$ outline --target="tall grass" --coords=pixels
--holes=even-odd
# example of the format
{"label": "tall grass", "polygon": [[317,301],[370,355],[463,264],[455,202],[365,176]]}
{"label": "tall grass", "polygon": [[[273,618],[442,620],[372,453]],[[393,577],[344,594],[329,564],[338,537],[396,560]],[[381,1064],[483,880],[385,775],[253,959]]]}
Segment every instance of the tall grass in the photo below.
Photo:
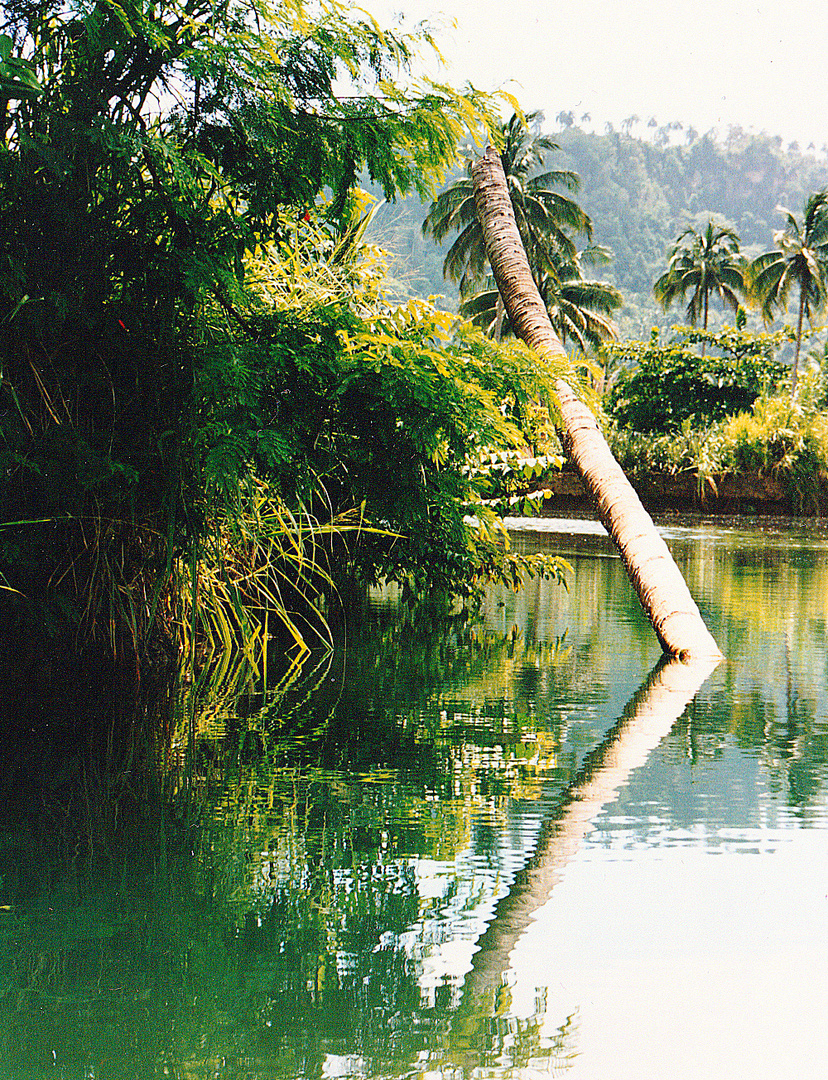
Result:
{"label": "tall grass", "polygon": [[364,533],[392,536],[388,531],[365,524],[360,507],[322,521],[306,512],[293,513],[264,482],[254,481],[234,506],[224,505],[215,512],[208,529],[192,541],[188,551],[174,561],[171,596],[176,602],[173,622],[180,656],[186,660],[192,676],[199,657],[239,651],[257,675],[262,675],[269,640],[278,639],[292,669],[299,669],[313,647],[329,650],[334,643],[325,610],[338,591],[329,569],[331,543],[344,547]]}
{"label": "tall grass", "polygon": [[758,399],[752,412],[729,417],[711,437],[719,471],[755,471],[773,475],[785,484],[798,510],[820,512],[824,507],[826,490],[828,486],[828,414],[819,405],[821,390],[816,380],[805,377],[800,382],[799,394],[793,398],[786,394]]}

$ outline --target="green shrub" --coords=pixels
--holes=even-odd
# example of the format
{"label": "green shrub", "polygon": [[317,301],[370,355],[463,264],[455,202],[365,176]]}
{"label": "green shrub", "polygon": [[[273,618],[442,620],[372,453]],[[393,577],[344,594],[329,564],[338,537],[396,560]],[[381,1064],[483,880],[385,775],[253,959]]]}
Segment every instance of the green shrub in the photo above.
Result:
{"label": "green shrub", "polygon": [[[94,3],[5,3],[6,34],[0,35],[0,101],[4,117],[0,176],[0,628],[26,628],[36,643],[51,632],[125,656],[139,651],[183,587],[191,589],[191,610],[198,608],[199,580],[221,582],[214,594],[233,601],[265,587],[248,556],[285,547],[278,567],[304,592],[306,561],[297,577],[290,553],[339,514],[318,496],[325,488],[357,496],[374,470],[370,494],[408,489],[415,513],[389,527],[424,521],[427,544],[408,561],[469,548],[455,514],[443,543],[442,500],[451,486],[424,464],[441,446],[435,426],[450,419],[459,431],[488,392],[475,377],[463,381],[463,358],[444,376],[434,357],[418,366],[388,357],[374,367],[347,345],[366,297],[346,256],[363,238],[351,214],[357,177],[365,170],[389,201],[409,191],[429,197],[453,161],[467,130],[494,124],[489,97],[433,85],[414,86],[406,72],[427,32],[383,32],[371,18],[337,5],[276,4]],[[277,307],[301,302],[302,236],[317,232],[323,245],[305,277],[315,277],[325,306],[330,280],[350,287],[353,309],[332,300],[330,316],[289,318]],[[424,404],[432,384],[444,392],[433,423]],[[272,484],[261,515],[255,484]],[[215,623],[221,633],[242,621],[236,613]],[[410,348],[410,335],[401,330],[395,348]],[[378,479],[383,449],[388,451],[388,470]],[[263,534],[248,543],[249,528],[262,524]]]}
{"label": "green shrub", "polygon": [[801,377],[799,394],[793,400],[788,394],[758,399],[752,413],[731,417],[718,429],[713,440],[719,471],[751,471],[770,472],[785,482],[798,509],[820,509],[820,490],[828,480],[828,414],[817,406],[822,390],[818,377],[812,374]]}
{"label": "green shrub", "polygon": [[[607,394],[606,411],[620,426],[640,432],[675,433],[688,423],[694,427],[702,427],[730,415],[749,410],[760,394],[784,381],[787,369],[775,356],[776,349],[790,336],[787,330],[771,334],[758,334],[728,328],[716,333],[676,327],[675,337],[665,345],[660,345],[658,332],[655,328],[649,342],[630,342],[606,345],[605,354],[612,365],[623,364]],[[690,347],[699,341],[718,351],[700,355]]]}
{"label": "green shrub", "polygon": [[750,410],[723,419],[701,430],[686,420],[679,430],[671,434],[647,433],[621,428],[614,421],[608,428],[608,439],[619,464],[630,474],[653,472],[696,472],[701,479],[729,472],[755,472],[771,474],[786,486],[795,507],[801,510],[823,511],[824,489],[828,481],[828,413],[824,409],[824,385],[821,372],[814,367],[800,377],[797,397],[793,400],[787,390],[777,395],[759,397]]}
{"label": "green shrub", "polygon": [[679,431],[669,434],[639,432],[629,428],[623,428],[612,422],[608,428],[607,437],[614,455],[625,472],[630,475],[652,472],[660,472],[672,474],[697,471],[707,476],[718,469],[718,459],[711,457],[717,450],[715,437],[720,425],[712,425],[704,430],[694,427],[689,421],[685,421]]}

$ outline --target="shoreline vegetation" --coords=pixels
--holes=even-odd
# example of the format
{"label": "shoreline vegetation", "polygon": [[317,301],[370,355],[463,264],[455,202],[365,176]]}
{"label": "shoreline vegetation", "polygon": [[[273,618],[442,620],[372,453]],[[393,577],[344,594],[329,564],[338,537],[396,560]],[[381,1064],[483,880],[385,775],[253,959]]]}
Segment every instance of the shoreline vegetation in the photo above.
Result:
{"label": "shoreline vegetation", "polygon": [[[695,469],[680,473],[658,472],[629,472],[628,477],[646,510],[653,516],[663,514],[701,514],[707,517],[767,518],[771,517],[821,518],[828,514],[828,480],[821,478],[803,503],[782,479],[759,471],[703,475]],[[538,506],[538,517],[566,517],[570,512],[580,514],[591,507],[591,502],[576,473],[564,468],[556,475],[526,486],[521,495],[544,495]]]}
{"label": "shoreline vegetation", "polygon": [[[780,165],[781,148],[734,136],[725,153],[707,136],[650,148],[623,134],[601,141],[564,124],[560,137],[541,134],[542,114],[522,112],[515,99],[414,81],[413,57],[434,45],[427,31],[391,33],[338,2],[237,5],[130,0],[122,5],[5,1],[0,55],[0,444],[0,626],[17,653],[100,657],[136,685],[167,665],[194,679],[205,656],[241,650],[255,668],[273,641],[298,668],[352,599],[382,580],[399,586],[404,604],[443,594],[471,604],[492,581],[518,588],[531,576],[565,580],[563,559],[512,552],[502,522],[511,498],[564,463],[555,437],[556,383],[564,379],[598,416],[617,459],[630,475],[697,473],[697,494],[724,499],[731,474],[765,475],[784,485],[793,513],[821,510],[828,455],[825,347],[814,328],[827,298],[828,201],[814,163],[795,183]],[[566,351],[550,362],[511,337],[462,170],[489,140],[498,150],[535,285]],[[401,280],[393,235],[387,247],[374,232],[389,207],[404,210],[411,195],[424,210],[415,232],[448,242],[442,271],[461,288],[465,321]],[[648,255],[644,264],[606,225],[620,220],[596,195],[614,178],[652,168],[673,185],[675,206],[645,184],[651,204],[635,207]],[[704,163],[728,159],[790,205],[768,251],[771,211],[726,225],[738,183],[715,206]],[[637,342],[624,315],[624,266],[651,292],[658,260],[660,304],[686,303],[689,326]],[[499,465],[529,452],[546,464],[504,478]],[[672,251],[640,215],[670,219]],[[732,309],[734,327],[714,328],[721,303]],[[757,321],[786,318],[795,325],[768,333]],[[679,497],[665,479],[661,499]]]}

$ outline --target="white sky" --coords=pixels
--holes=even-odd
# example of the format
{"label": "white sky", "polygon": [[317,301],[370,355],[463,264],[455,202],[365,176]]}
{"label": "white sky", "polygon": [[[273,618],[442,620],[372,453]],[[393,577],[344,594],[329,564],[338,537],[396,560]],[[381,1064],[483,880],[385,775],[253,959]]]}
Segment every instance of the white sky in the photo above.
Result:
{"label": "white sky", "polygon": [[732,124],[798,141],[804,150],[813,141],[818,149],[828,142],[828,81],[822,56],[828,42],[828,4],[823,0],[691,0],[493,0],[359,0],[383,26],[391,26],[402,11],[406,27],[426,18],[444,26],[437,37],[449,66],[441,76],[456,86],[469,81],[481,90],[506,89],[515,94],[524,110],[543,109],[550,131],[560,110],[591,114],[593,128],[600,131],[607,120],[618,126],[624,118],[637,113],[643,122],[632,132],[642,136],[651,115],[662,125],[676,119],[703,132],[715,127],[723,138]]}

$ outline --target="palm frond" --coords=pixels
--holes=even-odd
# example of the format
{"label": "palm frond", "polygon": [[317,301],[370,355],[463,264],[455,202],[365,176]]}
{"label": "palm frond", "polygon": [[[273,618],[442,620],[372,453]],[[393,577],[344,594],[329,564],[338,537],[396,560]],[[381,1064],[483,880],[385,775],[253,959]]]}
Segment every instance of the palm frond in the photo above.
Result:
{"label": "palm frond", "polygon": [[798,289],[803,312],[811,320],[814,314],[824,307],[828,293],[828,189],[811,193],[807,199],[801,223],[790,210],[780,205],[777,209],[787,221],[786,229],[774,231],[775,250],[763,253],[750,264],[747,274],[753,299],[759,306],[766,324],[771,322],[776,311],[787,311],[791,290],[795,285]]}
{"label": "palm frond", "polygon": [[686,316],[691,325],[696,325],[702,313],[707,313],[710,294],[718,296],[726,306],[732,306],[732,298],[739,295],[746,296],[748,289],[745,273],[745,261],[739,250],[740,239],[735,230],[728,224],[710,217],[704,230],[700,232],[693,226],[686,227],[679,235],[670,250],[667,271],[654,282],[653,295],[665,311],[676,300],[687,301]]}
{"label": "palm frond", "polygon": [[[501,158],[519,230],[535,274],[551,271],[557,258],[575,259],[578,251],[570,234],[592,236],[592,223],[580,206],[565,195],[552,190],[549,185],[556,184],[566,190],[574,190],[579,183],[577,175],[569,170],[548,170],[533,177],[532,172],[544,165],[544,152],[558,150],[559,146],[549,137],[532,135],[530,127],[542,115],[534,112],[524,116],[515,113],[500,129]],[[422,227],[422,232],[440,242],[453,231],[459,233],[445,257],[443,267],[444,277],[460,284],[461,296],[466,296],[485,276],[486,256],[482,230],[476,220],[470,176],[457,180],[436,198],[430,207]]]}
{"label": "palm frond", "polygon": [[422,234],[433,236],[438,242],[443,240],[448,233],[457,228],[467,225],[475,216],[473,192],[469,181],[460,180],[440,194],[432,204],[422,225]]}
{"label": "palm frond", "polygon": [[623,295],[616,287],[606,282],[580,279],[565,282],[560,285],[560,293],[570,303],[592,313],[612,314],[623,306]]}
{"label": "palm frond", "polygon": [[457,283],[468,277],[482,276],[480,263],[485,264],[485,249],[481,252],[479,248],[479,228],[476,221],[469,224],[462,230],[449,249],[444,259],[443,266],[443,273],[445,278]]}
{"label": "palm frond", "polygon": [[577,191],[580,186],[580,176],[572,170],[552,170],[531,178],[529,182],[534,188],[548,188],[552,185],[559,186],[571,191]]}

